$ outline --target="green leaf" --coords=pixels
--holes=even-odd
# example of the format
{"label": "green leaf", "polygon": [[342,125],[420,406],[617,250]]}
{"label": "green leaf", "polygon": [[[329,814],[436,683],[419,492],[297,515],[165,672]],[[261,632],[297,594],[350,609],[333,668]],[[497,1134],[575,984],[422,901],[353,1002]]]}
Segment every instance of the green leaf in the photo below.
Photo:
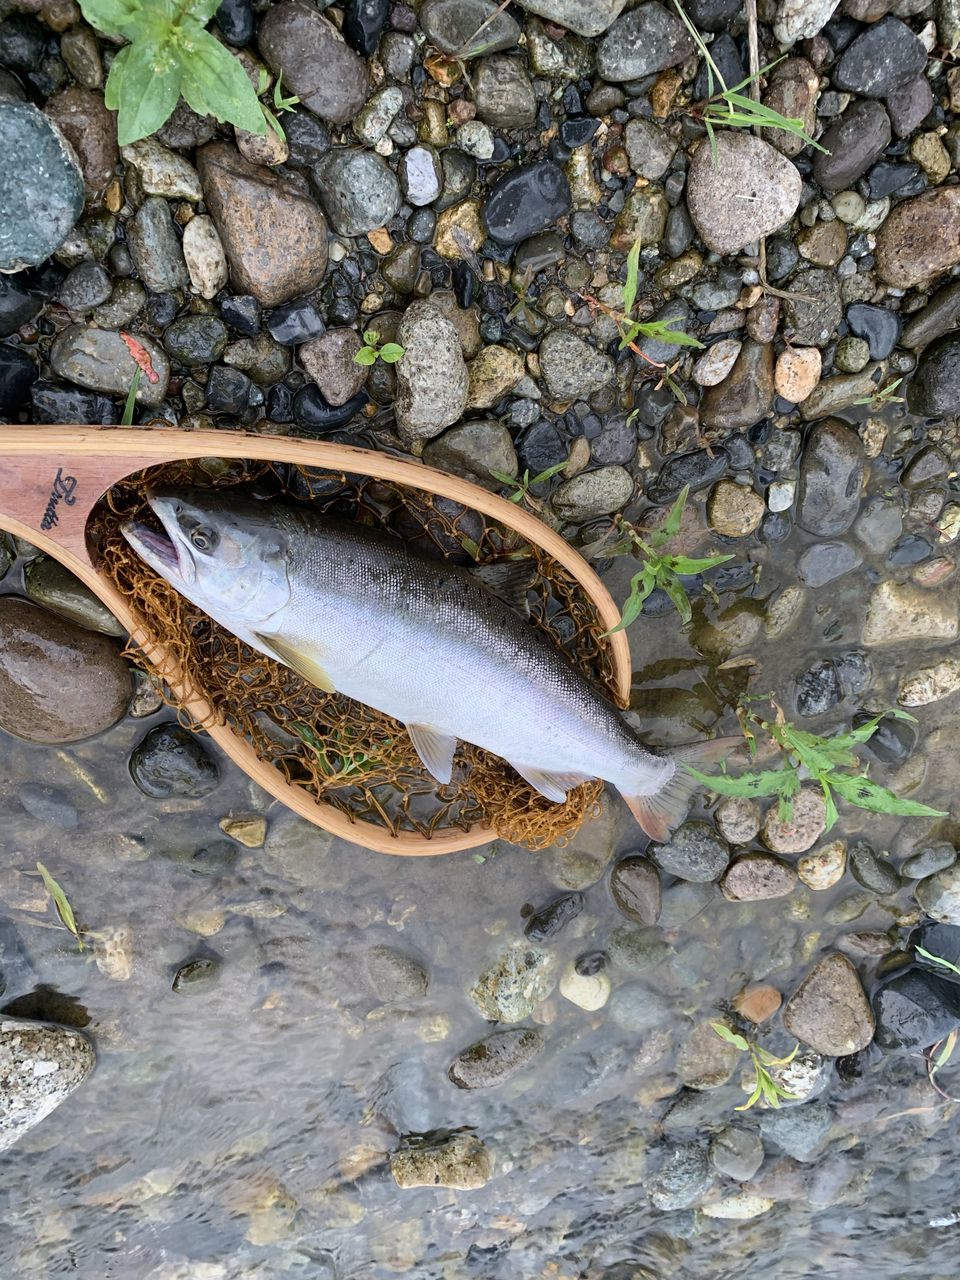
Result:
{"label": "green leaf", "polygon": [[369,346],[363,346],[356,354],[353,361],[364,366],[370,366],[375,363],[377,356],[375,349]]}
{"label": "green leaf", "polygon": [[530,485],[538,484],[543,482],[566,469],[568,465],[569,459],[567,459],[562,462],[551,466],[540,472],[529,481]]}
{"label": "green leaf", "polygon": [[639,276],[639,260],[641,249],[641,242],[639,237],[631,247],[626,260],[626,280],[623,290],[623,306],[625,315],[629,317],[633,310],[637,297]]}
{"label": "green leaf", "polygon": [[119,87],[118,144],[123,146],[155,133],[168,119],[175,107],[179,96],[182,71],[167,49],[146,40],[139,40],[131,46],[122,66],[122,79]]}
{"label": "green leaf", "polygon": [[220,6],[221,0],[188,0],[183,7],[186,11],[188,17],[204,26],[214,17]]}
{"label": "green leaf", "polygon": [[935,817],[946,816],[946,812],[897,796],[894,792],[875,783],[865,775],[852,775],[832,774],[829,782],[841,796],[858,807],[873,812],[880,812],[903,816],[922,816]]}
{"label": "green leaf", "polygon": [[83,943],[71,905],[63,889],[39,860],[36,865],[46,887],[52,898],[59,917],[66,928],[73,934],[76,939],[80,950],[84,950]]}
{"label": "green leaf", "polygon": [[637,323],[636,328],[637,332],[652,339],[676,346],[700,349],[705,345],[681,329],[674,327],[680,323],[679,319],[671,319],[666,321],[653,321]]}
{"label": "green leaf", "polygon": [[132,426],[136,398],[142,375],[142,369],[138,366],[135,371],[125,403],[121,419],[121,426]]}
{"label": "green leaf", "polygon": [[949,970],[960,975],[960,968],[944,958],[936,955],[919,946],[915,948],[917,954],[922,956],[928,960]]}
{"label": "green leaf", "polygon": [[711,557],[699,558],[690,558],[682,556],[672,556],[667,558],[668,567],[675,573],[682,576],[694,575],[724,563],[734,558],[733,554],[725,554]]}
{"label": "green leaf", "polygon": [[106,34],[125,36],[129,38],[135,34],[140,23],[143,10],[141,0],[81,0],[80,7],[86,21],[94,28]]}
{"label": "green leaf", "polygon": [[681,619],[683,625],[689,623],[692,617],[692,608],[685,590],[678,580],[672,576],[661,576],[660,585],[674,605]]}
{"label": "green leaf", "polygon": [[719,1037],[742,1051],[748,1051],[749,1045],[745,1038],[729,1029],[725,1024],[718,1022],[711,1022],[710,1026]]}
{"label": "green leaf", "polygon": [[125,67],[134,46],[128,45],[119,51],[113,59],[104,89],[104,99],[106,107],[110,110],[115,111],[119,109],[123,93]]}
{"label": "green leaf", "polygon": [[675,501],[659,532],[664,540],[674,536],[678,533],[681,525],[683,513],[689,493],[689,485],[685,485]]}
{"label": "green leaf", "polygon": [[208,32],[200,29],[180,35],[177,42],[183,67],[181,91],[188,103],[198,114],[215,116],[218,120],[231,123],[252,134],[265,135],[267,126],[256,92],[241,63]]}
{"label": "green leaf", "polygon": [[776,770],[750,772],[734,778],[724,774],[706,775],[688,765],[683,766],[702,784],[718,794],[739,797],[752,797],[783,794],[785,790],[792,790],[790,779],[795,779],[795,773],[789,766]]}
{"label": "green leaf", "polygon": [[753,1092],[747,1101],[743,1104],[734,1108],[736,1111],[741,1112],[749,1109],[762,1097],[762,1087],[758,1081]]}
{"label": "green leaf", "polygon": [[516,477],[512,477],[506,474],[495,471],[491,469],[488,474],[502,484],[510,486],[514,486],[518,483]]}
{"label": "green leaf", "polygon": [[764,1096],[769,1105],[773,1108],[777,1109],[780,1105],[780,1099],[776,1085],[768,1073],[762,1068],[758,1066],[757,1071],[758,1082],[760,1085]]}
{"label": "green leaf", "polygon": [[932,1069],[932,1073],[937,1071],[948,1063],[953,1053],[957,1043],[958,1035],[958,1031],[955,1029],[948,1034],[943,1043],[943,1046],[934,1063]]}
{"label": "green leaf", "polygon": [[647,566],[635,575],[631,581],[631,591],[622,609],[620,622],[604,634],[612,635],[630,625],[641,613],[643,604],[654,588],[655,581]]}
{"label": "green leaf", "polygon": [[399,344],[393,343],[386,343],[379,349],[379,356],[385,363],[392,364],[398,362],[405,353],[405,348]]}
{"label": "green leaf", "polygon": [[368,344],[374,346],[379,342],[379,332],[372,329],[367,329],[363,334],[364,341]]}

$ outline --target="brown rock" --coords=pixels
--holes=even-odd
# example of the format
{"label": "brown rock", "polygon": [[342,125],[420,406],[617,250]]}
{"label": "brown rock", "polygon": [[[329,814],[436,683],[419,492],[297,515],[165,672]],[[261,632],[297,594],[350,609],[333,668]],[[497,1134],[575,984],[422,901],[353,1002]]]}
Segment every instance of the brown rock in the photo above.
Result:
{"label": "brown rock", "polygon": [[803,228],[795,240],[801,256],[817,266],[837,266],[846,251],[847,236],[846,228],[840,219],[829,222],[819,221],[811,227]]}
{"label": "brown rock", "polygon": [[838,952],[822,958],[783,1007],[783,1024],[792,1036],[824,1055],[837,1057],[852,1054],[866,1047],[872,1039],[875,1027],[873,1015],[856,971],[849,959]]}
{"label": "brown rock", "polygon": [[661,909],[661,885],[657,868],[645,857],[638,855],[629,855],[618,862],[612,871],[610,885],[612,895],[618,908],[627,918],[643,925],[652,926],[658,922]]}
{"label": "brown rock", "polygon": [[39,606],[12,596],[0,597],[0,728],[30,742],[61,743],[77,741],[104,731],[125,715],[133,690],[132,676],[115,640],[76,625]]}
{"label": "brown rock", "polygon": [[772,407],[774,392],[773,372],[774,358],[772,345],[746,340],[730,373],[722,383],[707,390],[700,403],[700,421],[704,427],[726,434],[753,426],[767,415]]}
{"label": "brown rock", "polygon": [[754,901],[784,897],[792,891],[797,881],[797,876],[792,867],[769,855],[761,853],[749,853],[740,857],[729,866],[720,881],[721,889],[725,896],[732,901]]}
{"label": "brown rock", "polygon": [[728,480],[720,480],[707,499],[707,516],[710,526],[717,535],[737,538],[746,536],[755,531],[762,519],[766,510],[764,500],[750,487]]}
{"label": "brown rock", "polygon": [[894,207],[877,234],[876,263],[878,274],[887,283],[895,287],[906,289],[947,271],[960,262],[960,186],[937,189],[904,201]]}
{"label": "brown rock", "polygon": [[76,153],[83,176],[85,192],[88,198],[95,198],[102,194],[112,177],[120,157],[117,141],[116,114],[105,107],[102,93],[72,86],[53,95],[46,103],[45,112],[60,129]]}
{"label": "brown rock", "polygon": [[779,815],[779,807],[775,804],[767,811],[761,831],[762,839],[769,849],[776,853],[802,853],[812,848],[824,830],[826,822],[825,802],[820,787],[804,786],[793,800],[792,813],[789,820],[783,822]]}
{"label": "brown rock", "polygon": [[299,350],[299,358],[305,370],[317,384],[328,403],[333,406],[343,405],[357,393],[366,380],[367,368],[357,363],[355,357],[361,348],[361,340],[354,330],[347,328],[332,328],[320,337],[304,343]]}
{"label": "brown rock", "polygon": [[215,222],[229,262],[232,283],[240,292],[253,294],[264,306],[272,307],[311,291],[321,282],[327,262],[327,224],[317,204],[286,176],[250,162],[228,144],[211,143],[198,152],[198,169],[207,206]]}
{"label": "brown rock", "polygon": [[778,395],[793,404],[798,404],[807,398],[819,383],[822,366],[822,358],[820,350],[814,346],[805,348],[786,348],[777,359],[774,380],[775,389]]}
{"label": "brown rock", "polygon": [[756,984],[741,990],[733,999],[732,1003],[736,1012],[755,1025],[759,1025],[766,1021],[778,1011],[782,1002],[781,993],[775,988],[766,984]]}
{"label": "brown rock", "polygon": [[[816,71],[806,59],[792,56],[776,66],[771,74],[768,87],[763,97],[763,104],[789,118],[801,118],[805,132],[812,137],[816,122],[816,105],[818,94],[819,79]],[[785,156],[792,157],[798,154],[806,145],[801,137],[782,129],[765,129],[762,136]]]}

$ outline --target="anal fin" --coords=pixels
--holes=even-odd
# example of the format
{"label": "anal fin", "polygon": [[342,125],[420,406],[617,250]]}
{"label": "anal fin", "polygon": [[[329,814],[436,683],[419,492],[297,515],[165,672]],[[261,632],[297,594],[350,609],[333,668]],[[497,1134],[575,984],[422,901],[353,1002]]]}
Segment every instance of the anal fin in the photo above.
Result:
{"label": "anal fin", "polygon": [[259,645],[284,665],[295,671],[309,683],[326,692],[331,693],[335,691],[335,686],[330,676],[318,661],[302,653],[277,636],[265,636],[254,632],[254,638]]}
{"label": "anal fin", "polygon": [[425,768],[440,784],[447,784],[451,781],[453,761],[458,739],[427,726],[418,724],[406,724],[406,729]]}
{"label": "anal fin", "polygon": [[510,761],[511,767],[532,787],[546,798],[556,803],[565,802],[568,791],[587,780],[587,775],[568,772],[551,772],[546,770],[520,764]]}

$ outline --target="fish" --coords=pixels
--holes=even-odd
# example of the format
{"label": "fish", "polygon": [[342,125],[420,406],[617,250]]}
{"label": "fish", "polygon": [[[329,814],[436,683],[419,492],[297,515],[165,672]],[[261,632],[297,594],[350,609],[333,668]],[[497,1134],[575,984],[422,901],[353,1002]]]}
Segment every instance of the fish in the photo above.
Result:
{"label": "fish", "polygon": [[653,841],[664,842],[686,814],[698,781],[691,772],[727,758],[736,739],[718,739],[660,752],[647,747],[609,699],[596,690],[562,649],[468,569],[427,558],[387,532],[332,519],[303,507],[218,492],[154,489],[146,495],[160,529],[142,521],[125,521],[121,532],[142,560],[181,594],[251,648],[287,666],[322,691],[336,691],[402,721],[425,768],[440,785],[451,781],[458,742],[471,743],[503,759],[541,795],[558,804],[579,784],[598,777],[617,789],[642,829]]}

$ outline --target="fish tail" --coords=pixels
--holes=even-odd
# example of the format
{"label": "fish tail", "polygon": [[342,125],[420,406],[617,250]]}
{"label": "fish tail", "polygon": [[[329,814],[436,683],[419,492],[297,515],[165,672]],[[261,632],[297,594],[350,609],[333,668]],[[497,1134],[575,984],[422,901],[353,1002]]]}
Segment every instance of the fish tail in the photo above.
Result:
{"label": "fish tail", "polygon": [[678,747],[666,753],[675,766],[668,779],[658,791],[652,794],[630,795],[623,793],[623,799],[641,828],[654,842],[665,842],[686,815],[692,795],[701,784],[686,766],[702,770],[727,758],[739,747],[743,747],[743,739],[736,737],[725,737],[709,741]]}

